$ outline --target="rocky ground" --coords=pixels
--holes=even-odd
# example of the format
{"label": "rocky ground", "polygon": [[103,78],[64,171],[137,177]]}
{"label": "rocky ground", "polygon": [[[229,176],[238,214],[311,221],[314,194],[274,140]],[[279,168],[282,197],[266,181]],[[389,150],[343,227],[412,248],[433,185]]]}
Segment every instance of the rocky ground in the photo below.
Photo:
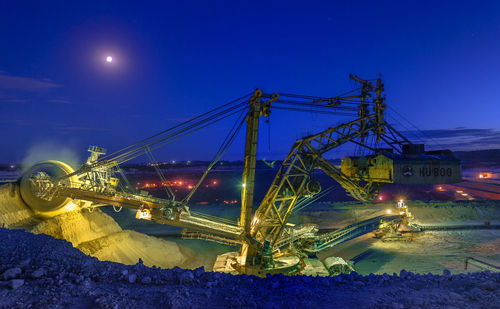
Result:
{"label": "rocky ground", "polygon": [[447,270],[441,275],[420,275],[402,271],[397,275],[377,275],[361,276],[356,273],[334,277],[288,277],[277,275],[262,279],[251,276],[235,276],[205,271],[201,268],[194,270],[149,268],[140,263],[129,266],[111,262],[102,262],[79,251],[68,242],[45,235],[36,235],[20,230],[0,229],[0,308],[154,308],[158,307],[175,308],[217,308],[226,307],[275,308],[279,307],[298,308],[332,308],[337,307],[360,308],[407,308],[411,307],[426,308],[500,308],[500,273],[482,272],[452,275]]}

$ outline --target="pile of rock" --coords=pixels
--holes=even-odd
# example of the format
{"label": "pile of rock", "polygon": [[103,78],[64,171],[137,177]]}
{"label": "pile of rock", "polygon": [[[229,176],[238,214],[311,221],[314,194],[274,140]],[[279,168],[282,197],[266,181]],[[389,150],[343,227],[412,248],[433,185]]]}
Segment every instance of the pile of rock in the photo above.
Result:
{"label": "pile of rock", "polygon": [[289,307],[389,307],[393,308],[420,307],[442,307],[495,308],[500,298],[500,274],[485,272],[453,275],[447,270],[442,275],[430,274],[423,275],[402,271],[398,274],[390,274],[361,276],[355,272],[334,277],[285,276],[277,275],[260,278],[253,276],[206,272],[202,269],[188,270],[178,268],[166,269],[145,266],[140,260],[134,265],[129,266],[111,262],[102,262],[75,249],[70,243],[44,235],[36,235],[18,230],[0,229],[0,307],[71,307],[124,308],[139,307],[143,308],[160,307],[183,308],[256,307],[262,308]]}

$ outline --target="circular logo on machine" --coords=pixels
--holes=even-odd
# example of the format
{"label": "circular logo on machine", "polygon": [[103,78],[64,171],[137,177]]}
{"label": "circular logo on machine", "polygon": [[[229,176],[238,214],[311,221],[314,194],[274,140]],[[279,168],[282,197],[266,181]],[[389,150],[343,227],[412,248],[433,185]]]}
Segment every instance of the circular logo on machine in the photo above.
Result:
{"label": "circular logo on machine", "polygon": [[403,168],[403,176],[409,177],[413,175],[413,168],[408,166],[407,166]]}

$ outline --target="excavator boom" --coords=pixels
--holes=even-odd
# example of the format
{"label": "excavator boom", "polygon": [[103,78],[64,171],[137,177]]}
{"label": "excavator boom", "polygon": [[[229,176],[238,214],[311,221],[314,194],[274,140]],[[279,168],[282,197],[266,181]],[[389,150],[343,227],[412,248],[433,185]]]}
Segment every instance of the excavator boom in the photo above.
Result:
{"label": "excavator boom", "polygon": [[[258,89],[247,95],[108,155],[102,147],[90,146],[90,159],[76,171],[64,163],[53,161],[43,162],[30,168],[21,178],[21,196],[34,211],[48,217],[79,208],[91,208],[107,205],[130,208],[138,211],[137,218],[185,228],[183,235],[242,246],[236,262],[241,273],[255,266],[268,270],[273,268],[273,255],[294,242],[294,232],[286,228],[289,217],[304,198],[316,196],[321,190],[321,185],[314,177],[314,171],[319,169],[339,183],[353,198],[362,201],[370,201],[375,198],[384,184],[396,182],[403,183],[439,183],[445,181],[455,181],[461,177],[458,161],[449,160],[449,166],[439,166],[441,157],[450,154],[445,152],[424,152],[422,147],[413,144],[386,122],[384,115],[385,106],[384,88],[381,79],[365,80],[351,74],[350,78],[361,86],[339,96],[329,98],[288,94],[267,94]],[[235,114],[239,117],[205,172],[191,192],[182,201],[177,201],[173,191],[167,190],[167,199],[158,198],[137,192],[131,187],[119,165],[142,155],[147,155],[163,183],[167,183],[152,155],[152,151],[211,124]],[[253,208],[259,124],[260,116],[269,117],[271,108],[339,115],[357,115],[356,119],[297,140],[282,163],[267,193],[253,214]],[[246,120],[247,126],[241,197],[241,215],[238,223],[205,214],[189,211],[188,202],[207,174],[228,148]],[[362,232],[376,228],[380,217],[319,238],[315,236],[318,228],[311,226],[296,230],[319,242],[316,246],[290,249],[296,258],[307,251],[314,252],[355,236]],[[339,168],[326,158],[327,153],[347,143],[352,143],[372,151],[374,156],[345,158]],[[369,137],[391,148],[382,150],[367,143]],[[125,186],[118,187],[118,179],[113,176],[119,173],[125,181]],[[386,220],[399,220],[399,217],[391,217]]]}

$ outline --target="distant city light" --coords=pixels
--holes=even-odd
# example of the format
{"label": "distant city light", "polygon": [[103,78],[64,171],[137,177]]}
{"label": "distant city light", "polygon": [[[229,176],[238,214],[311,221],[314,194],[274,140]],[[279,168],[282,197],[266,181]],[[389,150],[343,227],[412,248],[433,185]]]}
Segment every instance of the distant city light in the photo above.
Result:
{"label": "distant city light", "polygon": [[113,59],[111,56],[107,56],[106,58],[106,62],[110,63],[111,61],[112,63]]}
{"label": "distant city light", "polygon": [[392,210],[390,209],[388,209],[386,210],[387,214],[391,214],[392,212]]}
{"label": "distant city light", "polygon": [[483,179],[490,178],[493,176],[491,175],[493,174],[484,172],[480,173],[479,172],[478,178]]}

